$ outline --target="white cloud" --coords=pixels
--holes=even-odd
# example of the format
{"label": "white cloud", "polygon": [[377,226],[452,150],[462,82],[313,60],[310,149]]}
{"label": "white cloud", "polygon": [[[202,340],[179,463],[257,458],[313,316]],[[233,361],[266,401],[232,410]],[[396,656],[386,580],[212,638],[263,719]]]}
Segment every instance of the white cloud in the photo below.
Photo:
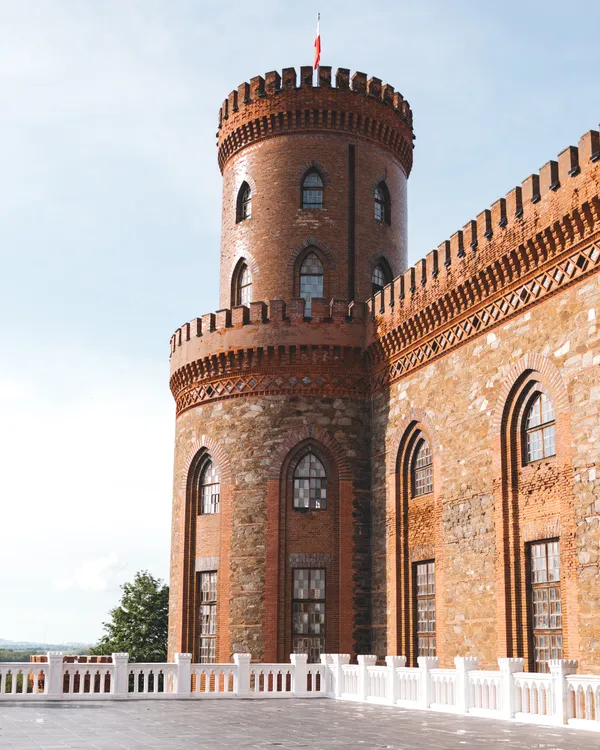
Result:
{"label": "white cloud", "polygon": [[86,561],[71,572],[68,576],[56,578],[53,583],[58,590],[66,590],[79,589],[83,591],[105,591],[109,589],[117,589],[120,581],[126,569],[126,565],[120,561],[117,554],[113,553],[107,557]]}

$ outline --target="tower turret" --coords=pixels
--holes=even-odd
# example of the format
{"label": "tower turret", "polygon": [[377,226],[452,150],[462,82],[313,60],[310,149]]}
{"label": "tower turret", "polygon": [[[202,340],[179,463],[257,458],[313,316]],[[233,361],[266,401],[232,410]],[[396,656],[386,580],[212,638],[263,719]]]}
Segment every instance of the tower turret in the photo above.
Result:
{"label": "tower turret", "polygon": [[218,156],[223,178],[220,310],[182,325],[171,339],[171,387],[177,406],[171,569],[169,651],[192,652],[196,661],[228,661],[233,651],[246,651],[265,661],[285,660],[291,651],[308,653],[311,661],[324,651],[370,653],[370,435],[368,378],[365,357],[365,300],[406,267],[406,183],[412,162],[413,137],[411,108],[393,88],[365,75],[339,68],[332,86],[330,67],[320,67],[318,87],[312,85],[312,68],[304,67],[299,80],[293,67],[252,79],[230,94],[219,112]]}
{"label": "tower turret", "polygon": [[[319,68],[319,86],[313,86],[312,67],[302,67],[299,81],[294,68],[255,77],[232,92],[219,110],[218,157],[223,176],[220,306],[231,307],[249,296],[255,300],[304,296],[299,274],[305,257],[312,252],[318,260],[309,267],[314,275],[322,265],[323,278],[309,280],[315,290],[322,283],[321,297],[363,301],[371,296],[374,271],[378,264],[377,279],[386,283],[406,269],[406,181],[412,165],[413,142],[412,115],[408,102],[391,86],[357,72],[351,77],[348,69],[338,69],[333,83],[329,66]],[[248,271],[240,280],[243,265]]]}

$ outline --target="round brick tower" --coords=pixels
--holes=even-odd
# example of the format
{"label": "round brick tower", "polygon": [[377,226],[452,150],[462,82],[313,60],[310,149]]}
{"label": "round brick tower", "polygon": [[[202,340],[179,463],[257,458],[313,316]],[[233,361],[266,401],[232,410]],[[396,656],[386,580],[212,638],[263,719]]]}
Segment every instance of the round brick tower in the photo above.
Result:
{"label": "round brick tower", "polygon": [[294,650],[318,660],[319,652],[370,652],[370,440],[368,376],[365,359],[364,300],[406,268],[406,183],[412,162],[412,116],[407,101],[378,79],[339,68],[333,87],[330,67],[320,67],[317,87],[310,67],[302,67],[299,85],[293,67],[252,79],[230,94],[219,111],[218,156],[223,178],[220,310],[181,326],[171,339],[171,387],[177,408],[171,566],[169,653],[191,651],[195,661],[229,661],[233,652],[248,651],[256,660],[282,661]]}

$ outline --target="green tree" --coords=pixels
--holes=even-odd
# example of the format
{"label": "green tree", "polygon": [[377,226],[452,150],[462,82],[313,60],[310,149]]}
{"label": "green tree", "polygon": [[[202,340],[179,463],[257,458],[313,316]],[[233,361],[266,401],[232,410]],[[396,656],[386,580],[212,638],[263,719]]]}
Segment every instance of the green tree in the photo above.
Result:
{"label": "green tree", "polygon": [[103,623],[105,633],[94,647],[89,650],[89,654],[108,655],[114,652],[128,652],[130,661],[141,662],[165,662],[167,657],[168,605],[169,587],[160,579],[156,579],[146,571],[139,571],[135,576],[134,581],[122,585],[123,594],[119,605],[110,611],[111,621]]}

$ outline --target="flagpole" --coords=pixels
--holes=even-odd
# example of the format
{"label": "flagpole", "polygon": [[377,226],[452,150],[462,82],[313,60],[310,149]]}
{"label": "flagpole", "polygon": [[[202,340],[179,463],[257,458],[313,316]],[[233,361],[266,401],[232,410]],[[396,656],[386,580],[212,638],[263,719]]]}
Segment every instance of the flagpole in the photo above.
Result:
{"label": "flagpole", "polygon": [[[320,53],[319,56],[319,63],[317,67],[317,87],[321,86],[320,85]],[[318,20],[319,40],[319,45],[320,43],[320,12],[318,12]]]}

